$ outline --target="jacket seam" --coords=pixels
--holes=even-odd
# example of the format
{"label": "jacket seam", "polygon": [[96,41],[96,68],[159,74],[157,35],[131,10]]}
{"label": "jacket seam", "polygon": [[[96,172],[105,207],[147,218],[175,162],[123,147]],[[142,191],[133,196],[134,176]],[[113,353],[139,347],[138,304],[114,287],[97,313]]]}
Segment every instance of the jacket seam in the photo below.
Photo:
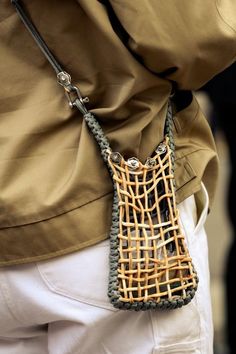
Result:
{"label": "jacket seam", "polygon": [[190,155],[195,153],[199,151],[205,150],[207,151],[211,151],[210,149],[206,148],[200,148],[198,149],[197,149],[193,151],[183,155],[175,159],[175,161],[178,161],[184,158],[189,156]]}
{"label": "jacket seam", "polygon": [[10,260],[0,261],[0,267],[14,265],[22,264],[26,263],[44,261],[52,259],[58,256],[62,256],[77,251],[82,250],[86,247],[90,246],[95,245],[99,242],[101,242],[109,238],[109,230],[105,233],[101,234],[98,238],[90,240],[85,242],[79,243],[77,245],[66,248],[64,248],[60,250],[48,253],[44,255],[33,256],[21,258],[14,260],[15,261]]}
{"label": "jacket seam", "polygon": [[67,214],[74,210],[76,210],[87,205],[105,197],[112,193],[112,191],[110,191],[98,197],[80,205],[69,209],[70,210],[65,210],[54,215],[53,216],[41,218],[40,220],[28,222],[20,223],[10,226],[0,227],[0,230],[4,230],[6,229],[22,227],[35,224],[56,218],[57,217],[61,217],[59,216]]}

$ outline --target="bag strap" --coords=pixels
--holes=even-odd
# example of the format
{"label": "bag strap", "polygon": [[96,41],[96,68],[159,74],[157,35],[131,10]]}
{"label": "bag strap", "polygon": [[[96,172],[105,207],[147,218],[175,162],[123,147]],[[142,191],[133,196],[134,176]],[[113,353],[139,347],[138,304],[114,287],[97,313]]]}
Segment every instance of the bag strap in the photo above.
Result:
{"label": "bag strap", "polygon": [[[25,26],[28,30],[37,44],[40,49],[55,71],[57,76],[57,80],[59,84],[63,86],[67,97],[69,102],[70,108],[76,105],[83,115],[88,112],[84,104],[89,101],[88,97],[83,98],[80,91],[78,87],[77,87],[71,83],[71,76],[65,71],[63,69],[59,63],[56,58],[52,53],[45,42],[32,22],[27,14],[21,1],[19,0],[11,0],[12,4],[14,5],[17,12]],[[75,103],[76,99],[80,101]]]}
{"label": "bag strap", "polygon": [[21,19],[28,30],[31,34],[34,39],[37,43],[39,47],[57,74],[63,71],[62,67],[60,65],[56,59],[52,54],[49,49],[42,37],[40,35],[33,23],[30,21],[28,16],[27,16],[22,4],[19,0],[12,0],[12,3],[15,7]]}
{"label": "bag strap", "polygon": [[[20,18],[42,52],[56,73],[58,83],[63,86],[66,95],[71,108],[76,107],[82,114],[90,130],[98,144],[101,150],[101,154],[105,162],[107,163],[107,150],[111,151],[109,143],[99,123],[93,114],[86,108],[85,103],[89,102],[89,97],[84,97],[83,99],[80,89],[76,86],[72,84],[71,77],[62,67],[52,53],[34,25],[27,14],[21,0],[11,0]],[[166,116],[165,127],[165,133],[169,139],[169,144],[172,151],[171,157],[172,163],[172,173],[174,173],[174,163],[175,157],[174,155],[175,147],[173,135],[173,115],[171,103],[169,99]]]}

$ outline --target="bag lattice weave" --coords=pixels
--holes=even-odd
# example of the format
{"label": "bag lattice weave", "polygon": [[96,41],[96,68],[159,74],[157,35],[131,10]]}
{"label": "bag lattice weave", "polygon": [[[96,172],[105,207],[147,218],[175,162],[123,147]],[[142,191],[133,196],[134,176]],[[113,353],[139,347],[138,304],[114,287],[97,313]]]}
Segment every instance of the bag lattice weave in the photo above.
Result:
{"label": "bag lattice weave", "polygon": [[[185,242],[185,238],[181,230],[179,222],[179,214],[175,203],[174,177],[172,171],[171,151],[168,137],[157,148],[153,157],[147,159],[144,165],[134,157],[126,161],[119,153],[111,153],[109,160],[113,173],[113,178],[115,182],[118,196],[119,221],[118,232],[118,250],[119,254],[117,268],[117,278],[111,286],[110,296],[117,307],[134,308],[179,307],[189,302],[194,295],[197,284],[197,278]],[[113,285],[117,290],[112,289]]]}

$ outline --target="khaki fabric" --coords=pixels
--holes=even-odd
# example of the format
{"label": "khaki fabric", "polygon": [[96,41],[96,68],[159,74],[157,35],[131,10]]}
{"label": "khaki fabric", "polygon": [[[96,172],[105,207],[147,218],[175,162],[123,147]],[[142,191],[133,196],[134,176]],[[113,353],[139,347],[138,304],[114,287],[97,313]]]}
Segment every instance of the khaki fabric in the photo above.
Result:
{"label": "khaki fabric", "polygon": [[[196,90],[235,60],[236,52],[236,2],[232,0],[197,0],[193,3],[188,0],[167,0],[163,1],[141,0],[113,0],[109,1],[85,0],[69,0],[65,1],[47,0],[24,0],[27,10],[36,26],[50,48],[66,71],[70,73],[74,84],[78,85],[84,96],[89,96],[90,100],[88,107],[98,118],[111,143],[112,148],[127,156],[136,156],[143,160],[150,155],[162,138],[168,98],[172,89],[172,83],[181,90]],[[99,154],[99,150],[79,112],[70,109],[62,88],[57,84],[54,72],[21,22],[9,0],[0,0],[0,147],[0,265],[6,265],[29,262],[48,258],[78,250],[108,237],[111,218],[112,184],[106,168]],[[207,122],[194,96],[189,106],[176,110],[174,121],[175,126],[177,201],[180,202],[200,189],[200,181],[204,181],[212,202],[217,178],[217,159],[214,142]]]}

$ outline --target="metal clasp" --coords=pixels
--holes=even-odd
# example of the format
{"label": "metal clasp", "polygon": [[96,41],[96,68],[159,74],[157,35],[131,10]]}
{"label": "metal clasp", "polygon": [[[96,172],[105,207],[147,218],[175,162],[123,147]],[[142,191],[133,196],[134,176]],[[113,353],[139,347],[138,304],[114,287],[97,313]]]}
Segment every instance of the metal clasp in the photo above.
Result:
{"label": "metal clasp", "polygon": [[69,104],[70,107],[72,108],[77,105],[75,103],[78,98],[80,102],[83,105],[89,102],[89,98],[87,97],[83,98],[80,92],[79,88],[73,85],[72,85],[68,88],[65,87],[65,94],[68,100]]}
{"label": "metal clasp", "polygon": [[83,98],[79,89],[79,88],[71,84],[71,76],[67,73],[64,71],[57,73],[57,80],[60,85],[62,85],[65,91],[65,94],[68,100],[69,104],[69,105],[72,109],[75,105],[76,106],[80,109],[80,108],[84,111],[86,111],[85,103],[89,103],[89,98],[87,97]]}

